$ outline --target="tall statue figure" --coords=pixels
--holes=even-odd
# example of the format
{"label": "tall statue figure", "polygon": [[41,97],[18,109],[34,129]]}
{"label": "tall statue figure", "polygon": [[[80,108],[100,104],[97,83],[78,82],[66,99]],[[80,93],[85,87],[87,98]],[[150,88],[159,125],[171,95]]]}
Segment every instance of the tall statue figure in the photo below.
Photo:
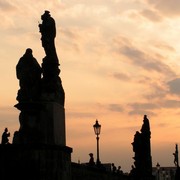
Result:
{"label": "tall statue figure", "polygon": [[45,13],[41,16],[42,22],[42,24],[39,24],[39,29],[42,36],[41,38],[42,44],[43,47],[47,56],[51,56],[55,54],[52,53],[55,53],[55,47],[54,40],[56,36],[56,31],[55,22],[53,18],[51,16],[49,11],[45,11]]}
{"label": "tall statue figure", "polygon": [[38,99],[39,95],[40,88],[39,88],[41,76],[41,68],[37,61],[33,56],[32,51],[32,49],[28,48],[25,53],[20,59],[16,67],[16,73],[17,77],[19,80],[20,89],[18,92],[17,100],[20,102],[26,101],[34,101]]}
{"label": "tall statue figure", "polygon": [[64,106],[65,97],[64,92],[59,75],[60,71],[59,66],[59,60],[56,52],[55,43],[56,31],[55,22],[53,18],[51,17],[50,12],[46,10],[43,15],[41,15],[42,22],[39,26],[39,30],[41,34],[42,48],[43,46],[46,55],[43,59],[42,68],[43,76],[42,80],[41,99],[45,101],[55,101]]}

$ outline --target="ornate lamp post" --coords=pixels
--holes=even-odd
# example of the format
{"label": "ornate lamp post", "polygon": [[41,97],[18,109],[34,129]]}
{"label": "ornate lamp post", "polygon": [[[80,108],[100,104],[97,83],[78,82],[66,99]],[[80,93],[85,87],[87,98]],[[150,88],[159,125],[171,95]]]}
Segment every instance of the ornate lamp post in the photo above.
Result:
{"label": "ornate lamp post", "polygon": [[97,119],[96,122],[93,126],[97,141],[97,159],[96,164],[99,165],[100,165],[99,152],[99,137],[101,129],[101,125],[97,122],[99,121]]}
{"label": "ornate lamp post", "polygon": [[159,176],[160,164],[158,162],[156,166],[157,170],[157,180],[159,180]]}

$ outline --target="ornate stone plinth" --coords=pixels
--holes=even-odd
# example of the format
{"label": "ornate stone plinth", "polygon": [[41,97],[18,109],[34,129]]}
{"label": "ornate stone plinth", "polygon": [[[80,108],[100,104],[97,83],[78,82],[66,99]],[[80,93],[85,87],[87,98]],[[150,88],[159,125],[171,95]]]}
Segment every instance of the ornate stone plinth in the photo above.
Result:
{"label": "ornate stone plinth", "polygon": [[55,102],[28,102],[26,103],[18,103],[18,104],[14,106],[21,111],[19,119],[20,121],[20,127],[19,131],[16,132],[14,138],[13,143],[18,144],[36,144],[57,145],[61,145],[65,146],[66,145],[65,132],[65,111],[63,106]]}
{"label": "ornate stone plinth", "polygon": [[43,143],[48,144],[62,145],[66,145],[65,132],[65,112],[64,107],[57,103],[53,102],[46,102],[42,104],[43,106],[43,107],[40,113],[40,121],[39,128],[42,135],[43,133]]}

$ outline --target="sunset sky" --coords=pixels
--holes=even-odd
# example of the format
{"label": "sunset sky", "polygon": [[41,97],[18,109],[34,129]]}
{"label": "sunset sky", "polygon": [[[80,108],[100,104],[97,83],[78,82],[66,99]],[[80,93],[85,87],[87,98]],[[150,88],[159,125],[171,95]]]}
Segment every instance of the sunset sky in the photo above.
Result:
{"label": "sunset sky", "polygon": [[180,151],[180,0],[30,0],[0,0],[0,36],[1,40],[0,47],[0,80],[1,84],[0,93],[0,132],[3,132],[4,128],[8,127],[12,138],[13,132],[19,128],[19,123],[18,119],[19,111],[13,107],[17,103],[16,97],[19,86],[15,69],[17,63],[19,59],[29,47],[33,49],[33,54],[40,64],[45,55],[41,44],[38,23],[41,23],[41,16],[45,10],[49,10],[56,23],[57,32],[56,43],[56,47],[61,66],[60,67],[61,71],[60,75],[66,95],[66,101],[65,105],[66,113],[66,144],[73,148],[72,159],[73,162],[85,162],[89,161],[88,153],[93,152],[96,159],[96,141],[93,126],[97,118],[102,126],[100,138],[100,159],[102,163],[113,163],[117,166],[121,165],[123,171],[129,171],[133,162],[132,158],[134,154],[132,150],[132,144],[135,132],[141,129],[144,113],[149,117],[152,135],[151,142],[152,158],[154,167],[158,161],[161,166],[174,166],[172,153],[175,151],[175,143],[179,144]]}

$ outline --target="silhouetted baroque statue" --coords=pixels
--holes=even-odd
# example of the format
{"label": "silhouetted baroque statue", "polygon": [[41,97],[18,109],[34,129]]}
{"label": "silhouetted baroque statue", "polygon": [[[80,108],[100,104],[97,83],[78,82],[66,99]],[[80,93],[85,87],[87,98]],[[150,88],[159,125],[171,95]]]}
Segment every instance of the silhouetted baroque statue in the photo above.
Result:
{"label": "silhouetted baroque statue", "polygon": [[17,100],[20,102],[26,101],[30,101],[37,100],[39,95],[39,88],[41,76],[41,68],[37,61],[33,56],[32,54],[32,50],[29,48],[27,48],[25,53],[20,59],[16,67],[16,73],[17,77],[19,80],[20,89],[18,92]]}
{"label": "silhouetted baroque statue", "polygon": [[42,24],[39,24],[39,29],[41,34],[41,38],[42,44],[46,54],[42,61],[41,67],[33,56],[32,50],[29,47],[24,54],[20,59],[16,67],[16,74],[19,81],[20,88],[18,92],[17,99],[19,101],[15,106],[19,111],[20,109],[19,120],[20,126],[19,130],[14,133],[13,144],[35,144],[39,143],[46,144],[54,144],[58,145],[61,144],[65,145],[65,111],[64,109],[65,95],[59,75],[60,71],[58,58],[56,53],[54,40],[56,35],[55,21],[50,15],[50,11],[45,11],[45,13],[41,16]]}
{"label": "silhouetted baroque statue", "polygon": [[150,138],[151,133],[150,130],[149,119],[148,121],[147,115],[144,115],[143,125],[142,126],[141,131],[145,136],[146,134],[147,138]]}
{"label": "silhouetted baroque statue", "polygon": [[142,146],[142,142],[141,135],[137,130],[136,133],[134,136],[134,142],[132,143],[133,147],[133,151],[137,154],[136,155],[140,153]]}
{"label": "silhouetted baroque statue", "polygon": [[2,135],[2,142],[0,143],[4,144],[2,145],[9,144],[9,140],[8,137],[10,137],[10,133],[8,133],[8,128],[5,128],[5,129]]}
{"label": "silhouetted baroque statue", "polygon": [[144,115],[143,124],[141,129],[141,133],[137,131],[134,137],[134,142],[132,143],[133,147],[133,152],[134,150],[135,156],[132,158],[136,161],[134,163],[135,167],[132,172],[132,177],[133,175],[135,180],[139,180],[141,178],[151,177],[152,173],[152,169],[151,150],[150,141],[151,135],[149,121],[146,115]]}
{"label": "silhouetted baroque statue", "polygon": [[179,167],[178,154],[178,145],[176,143],[175,153],[173,153],[174,157],[174,163],[176,167]]}
{"label": "silhouetted baroque statue", "polygon": [[40,32],[42,36],[41,37],[42,45],[44,49],[47,56],[51,55],[53,54],[52,49],[53,51],[55,47],[54,42],[54,40],[56,36],[56,31],[55,22],[53,18],[51,17],[50,12],[46,10],[44,14],[41,16],[42,22],[42,24],[39,24],[39,26]]}
{"label": "silhouetted baroque statue", "polygon": [[55,101],[59,103],[64,106],[65,98],[64,90],[62,86],[61,80],[59,76],[60,72],[59,65],[59,60],[57,55],[55,46],[56,28],[55,22],[53,18],[51,17],[50,12],[46,10],[43,15],[41,15],[42,22],[39,26],[39,30],[41,34],[41,37],[42,45],[44,49],[46,55],[43,59],[42,68],[42,73],[43,75],[41,83],[42,87],[41,88],[41,98],[45,101]]}

